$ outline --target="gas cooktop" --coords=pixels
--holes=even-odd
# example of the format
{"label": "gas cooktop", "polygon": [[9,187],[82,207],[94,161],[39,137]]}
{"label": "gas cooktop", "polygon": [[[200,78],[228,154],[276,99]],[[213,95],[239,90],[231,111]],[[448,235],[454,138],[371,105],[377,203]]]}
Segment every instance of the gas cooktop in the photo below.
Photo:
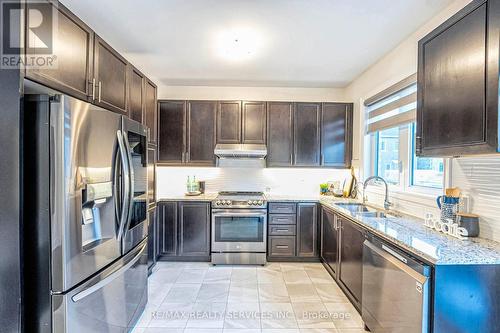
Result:
{"label": "gas cooktop", "polygon": [[232,191],[231,191],[222,191],[224,192],[219,192],[212,204],[214,208],[261,208],[267,208],[267,204],[266,199],[263,192]]}

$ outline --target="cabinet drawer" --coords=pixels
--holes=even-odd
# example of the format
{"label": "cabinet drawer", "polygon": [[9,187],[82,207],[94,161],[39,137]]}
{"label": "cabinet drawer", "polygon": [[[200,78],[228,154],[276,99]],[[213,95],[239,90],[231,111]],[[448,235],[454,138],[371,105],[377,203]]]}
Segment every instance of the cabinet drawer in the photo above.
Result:
{"label": "cabinet drawer", "polygon": [[285,256],[289,257],[291,256],[295,256],[295,236],[270,236],[269,239],[269,247],[270,251],[269,256]]}
{"label": "cabinet drawer", "polygon": [[296,204],[294,203],[269,203],[269,213],[288,214],[295,214],[296,212]]}
{"label": "cabinet drawer", "polygon": [[296,223],[296,215],[292,214],[270,214],[269,217],[269,224],[271,225],[276,224],[280,224],[295,225]]}
{"label": "cabinet drawer", "polygon": [[294,225],[270,225],[269,228],[269,235],[274,236],[295,236],[296,234],[296,226]]}

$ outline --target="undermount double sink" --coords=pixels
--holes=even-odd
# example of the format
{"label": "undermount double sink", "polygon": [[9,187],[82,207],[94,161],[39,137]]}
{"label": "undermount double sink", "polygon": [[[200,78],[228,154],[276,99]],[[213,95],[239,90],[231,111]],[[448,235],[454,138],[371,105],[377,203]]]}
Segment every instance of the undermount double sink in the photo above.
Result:
{"label": "undermount double sink", "polygon": [[385,218],[393,218],[398,216],[393,213],[389,213],[361,203],[336,203],[335,205],[341,208],[348,210],[352,214],[350,215],[355,215],[364,217]]}

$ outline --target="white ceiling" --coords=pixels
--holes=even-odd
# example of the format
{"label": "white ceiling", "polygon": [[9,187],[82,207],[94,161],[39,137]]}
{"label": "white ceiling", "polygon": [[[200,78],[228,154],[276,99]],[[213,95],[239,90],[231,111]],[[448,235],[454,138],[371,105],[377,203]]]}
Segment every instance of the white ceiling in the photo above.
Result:
{"label": "white ceiling", "polygon": [[[451,0],[208,0],[61,0],[100,35],[147,75],[157,80],[162,85],[321,87],[344,87],[406,37],[453,1]],[[251,54],[238,61],[227,59],[220,55],[218,40],[220,33],[234,33],[236,38],[252,40],[255,46]]]}

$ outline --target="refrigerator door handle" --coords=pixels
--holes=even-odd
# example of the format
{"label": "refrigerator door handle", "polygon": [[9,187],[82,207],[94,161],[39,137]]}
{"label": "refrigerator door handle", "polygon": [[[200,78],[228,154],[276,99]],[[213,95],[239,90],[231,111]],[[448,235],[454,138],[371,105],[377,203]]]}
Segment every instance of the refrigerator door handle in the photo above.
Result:
{"label": "refrigerator door handle", "polygon": [[122,205],[122,210],[120,215],[119,230],[117,240],[121,240],[123,236],[128,216],[128,208],[130,205],[130,169],[128,161],[128,157],[121,130],[117,130],[117,136],[118,144],[120,152],[120,158],[123,170],[123,174],[124,180],[123,184],[124,186],[124,201]]}
{"label": "refrigerator door handle", "polygon": [[126,222],[124,229],[124,233],[128,230],[130,225],[133,208],[134,192],[135,191],[134,186],[134,174],[133,167],[132,162],[133,164],[130,145],[128,140],[127,135],[123,134],[123,136],[125,147],[127,153],[127,157],[129,166],[129,178],[128,176],[129,184],[129,198],[127,211],[128,211]]}
{"label": "refrigerator door handle", "polygon": [[83,299],[102,288],[110,283],[122,275],[126,271],[132,267],[133,265],[137,263],[143,254],[143,250],[148,245],[145,243],[135,256],[126,264],[108,276],[101,280],[97,283],[82,291],[76,294],[71,298],[73,302],[77,302]]}
{"label": "refrigerator door handle", "polygon": [[129,178],[128,176],[129,184],[129,201],[128,203],[129,205],[127,210],[128,212],[126,225],[124,229],[124,232],[128,230],[129,227],[132,214],[133,207],[134,193],[135,189],[134,188],[134,177],[133,164],[130,145],[127,137],[128,136],[123,133],[123,137],[126,151],[126,154],[129,166]]}

